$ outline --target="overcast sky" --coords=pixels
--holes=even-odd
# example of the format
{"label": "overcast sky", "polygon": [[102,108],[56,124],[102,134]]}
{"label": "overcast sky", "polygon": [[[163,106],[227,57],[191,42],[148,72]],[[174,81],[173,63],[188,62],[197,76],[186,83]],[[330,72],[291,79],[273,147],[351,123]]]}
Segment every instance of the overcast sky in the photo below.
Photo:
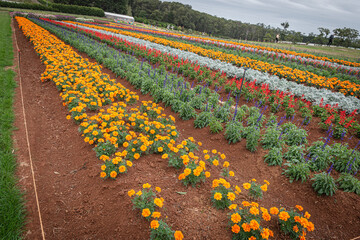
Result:
{"label": "overcast sky", "polygon": [[311,32],[318,34],[317,27],[323,27],[327,28],[331,31],[336,28],[341,28],[345,27],[357,29],[360,32],[360,0],[164,0],[167,1],[173,1],[191,5],[192,9],[228,19],[239,20],[243,22],[255,24],[260,23],[274,27],[281,27],[280,23],[288,21],[290,26],[289,30],[299,31],[307,34]]}

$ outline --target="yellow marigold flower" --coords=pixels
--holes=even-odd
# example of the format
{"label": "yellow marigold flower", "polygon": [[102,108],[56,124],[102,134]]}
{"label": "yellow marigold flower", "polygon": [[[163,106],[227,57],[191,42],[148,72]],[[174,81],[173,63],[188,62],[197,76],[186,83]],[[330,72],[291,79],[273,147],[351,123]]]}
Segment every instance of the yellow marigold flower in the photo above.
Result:
{"label": "yellow marigold flower", "polygon": [[240,194],[241,192],[240,186],[239,188],[236,184],[235,188],[237,192],[238,191]]}
{"label": "yellow marigold flower", "polygon": [[299,205],[294,206],[300,211],[303,211],[303,207]]}
{"label": "yellow marigold flower", "polygon": [[256,182],[256,179],[252,179],[251,181]]}
{"label": "yellow marigold flower", "polygon": [[208,150],[203,150],[203,153],[206,154],[208,153]]}
{"label": "yellow marigold flower", "polygon": [[102,171],[105,171],[106,167],[106,165],[102,165],[101,168]]}
{"label": "yellow marigold flower", "polygon": [[244,189],[248,190],[249,188],[250,190],[251,184],[249,183],[244,183],[243,185]]}
{"label": "yellow marigold flower", "polygon": [[270,213],[273,215],[277,215],[279,212],[278,208],[274,207],[270,208]]}
{"label": "yellow marigold flower", "polygon": [[197,143],[199,144],[197,145],[202,146],[202,143],[200,142]]}
{"label": "yellow marigold flower", "polygon": [[141,196],[142,195],[142,191],[138,191],[136,194],[136,195]]}
{"label": "yellow marigold flower", "polygon": [[148,183],[144,183],[146,184],[143,184],[143,188],[146,189],[146,188],[150,188],[152,186]]}
{"label": "yellow marigold flower", "polygon": [[263,181],[268,185],[270,185],[269,181],[265,180]]}
{"label": "yellow marigold flower", "polygon": [[214,166],[218,166],[219,164],[218,159],[217,161],[216,159],[212,162]]}
{"label": "yellow marigold flower", "polygon": [[163,204],[163,201],[159,198],[155,198],[154,200],[154,204],[161,208],[162,208]]}
{"label": "yellow marigold flower", "polygon": [[124,142],[123,145],[123,147],[127,148],[129,145],[129,143],[128,142]]}
{"label": "yellow marigold flower", "polygon": [[218,192],[217,191],[214,195],[214,199],[219,201],[220,200],[222,199],[222,194]]}
{"label": "yellow marigold flower", "polygon": [[160,187],[156,187],[155,190],[160,193],[161,192],[161,188]]}
{"label": "yellow marigold flower", "polygon": [[142,210],[142,216],[145,217],[146,217],[150,216],[151,212],[148,208],[146,208]]}
{"label": "yellow marigold flower", "polygon": [[128,135],[124,138],[128,141],[130,141],[132,138],[132,136],[130,135]]}
{"label": "yellow marigold flower", "polygon": [[68,114],[66,117],[67,120],[70,120],[71,118],[70,114],[69,116]]}
{"label": "yellow marigold flower", "polygon": [[163,152],[163,148],[162,147],[158,147],[157,151],[158,149],[158,152]]}
{"label": "yellow marigold flower", "polygon": [[162,155],[162,159],[164,159],[168,158],[168,153],[167,155],[166,153]]}
{"label": "yellow marigold flower", "polygon": [[172,131],[171,134],[172,136],[176,136],[178,134],[174,131]]}
{"label": "yellow marigold flower", "polygon": [[183,240],[184,237],[181,231],[175,231],[174,235],[175,239],[176,240]]}
{"label": "yellow marigold flower", "polygon": [[212,187],[215,188],[219,186],[219,180],[218,179],[214,179],[212,183]]}
{"label": "yellow marigold flower", "polygon": [[145,145],[141,145],[140,150],[144,152],[148,149],[147,148]]}
{"label": "yellow marigold flower", "polygon": [[232,232],[237,233],[241,232],[240,231],[240,226],[236,224],[235,223],[232,227]]}
{"label": "yellow marigold flower", "polygon": [[255,207],[259,207],[259,204],[255,202],[251,202],[251,206]]}
{"label": "yellow marigold flower", "polygon": [[265,184],[260,187],[262,191],[266,192],[267,190],[267,186],[269,185]]}
{"label": "yellow marigold flower", "polygon": [[249,224],[245,223],[244,224],[243,222],[242,227],[245,232],[250,232],[251,230],[251,228]]}
{"label": "yellow marigold flower", "polygon": [[226,183],[223,183],[223,186],[226,188],[230,188],[231,186],[232,185],[228,182],[224,182]]}
{"label": "yellow marigold flower", "polygon": [[225,159],[226,158],[225,154],[222,154],[219,156],[223,159]]}
{"label": "yellow marigold flower", "polygon": [[105,172],[101,172],[100,175],[101,178],[105,178],[106,177],[106,173]]}
{"label": "yellow marigold flower", "polygon": [[98,132],[97,131],[93,131],[92,134],[92,135],[97,136],[98,134]]}
{"label": "yellow marigold flower", "polygon": [[160,218],[161,217],[161,213],[159,212],[153,212],[152,215],[153,218]]}
{"label": "yellow marigold flower", "polygon": [[258,222],[257,221],[253,219],[252,221],[251,219],[249,226],[250,224],[250,228],[254,230],[258,230],[260,226]]}
{"label": "yellow marigold flower", "polygon": [[237,213],[235,213],[231,215],[231,221],[234,223],[239,223],[241,220],[241,216]]}
{"label": "yellow marigold flower", "polygon": [[135,194],[135,191],[132,189],[128,191],[128,196],[131,197]]}
{"label": "yellow marigold flower", "polygon": [[229,176],[233,177],[234,176],[234,172],[233,171],[229,171]]}
{"label": "yellow marigold flower", "polygon": [[198,176],[202,173],[201,172],[197,167],[193,172],[194,176]]}
{"label": "yellow marigold flower", "polygon": [[111,179],[112,178],[115,178],[117,176],[117,172],[116,171],[112,171],[110,174]]}
{"label": "yellow marigold flower", "polygon": [[223,167],[227,168],[228,166],[229,168],[229,164],[230,165],[228,161],[226,161],[223,163]]}
{"label": "yellow marigold flower", "polygon": [[184,171],[184,175],[187,176],[191,174],[192,170],[189,168],[185,168]]}
{"label": "yellow marigold flower", "polygon": [[280,212],[278,216],[280,217],[278,218],[284,221],[287,221],[290,216],[286,211],[281,211],[283,212]]}
{"label": "yellow marigold flower", "polygon": [[247,207],[251,205],[248,201],[243,201],[242,204],[244,207]]}
{"label": "yellow marigold flower", "polygon": [[136,159],[136,160],[140,158],[140,154],[139,153],[135,153],[134,155],[134,159]]}
{"label": "yellow marigold flower", "polygon": [[234,201],[236,197],[234,193],[233,192],[229,192],[227,195],[227,197],[230,201]]}
{"label": "yellow marigold flower", "polygon": [[127,166],[132,167],[133,165],[134,164],[130,161],[126,161]]}
{"label": "yellow marigold flower", "polygon": [[232,204],[228,207],[231,211],[232,210],[236,209],[237,205],[238,204]]}
{"label": "yellow marigold flower", "polygon": [[216,148],[215,150],[214,148],[212,151],[213,154],[216,154],[217,152]]}
{"label": "yellow marigold flower", "polygon": [[151,228],[153,229],[157,229],[159,226],[159,222],[156,220],[152,220],[150,224]]}
{"label": "yellow marigold flower", "polygon": [[122,173],[126,171],[126,167],[122,165],[122,166],[119,167],[119,172]]}
{"label": "yellow marigold flower", "polygon": [[210,177],[210,172],[206,171],[205,173],[205,177],[208,178]]}
{"label": "yellow marigold flower", "polygon": [[210,157],[207,153],[204,157],[205,161],[206,160],[210,159]]}

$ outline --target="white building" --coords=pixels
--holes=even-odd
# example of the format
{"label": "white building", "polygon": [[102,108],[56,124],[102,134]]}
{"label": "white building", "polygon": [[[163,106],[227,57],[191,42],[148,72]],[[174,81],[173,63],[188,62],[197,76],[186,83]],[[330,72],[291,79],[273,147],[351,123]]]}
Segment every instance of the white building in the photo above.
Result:
{"label": "white building", "polygon": [[134,18],[130,16],[118,14],[107,12],[105,12],[105,17],[107,18],[111,18],[117,20],[126,21],[124,22],[129,22],[133,23],[134,22]]}

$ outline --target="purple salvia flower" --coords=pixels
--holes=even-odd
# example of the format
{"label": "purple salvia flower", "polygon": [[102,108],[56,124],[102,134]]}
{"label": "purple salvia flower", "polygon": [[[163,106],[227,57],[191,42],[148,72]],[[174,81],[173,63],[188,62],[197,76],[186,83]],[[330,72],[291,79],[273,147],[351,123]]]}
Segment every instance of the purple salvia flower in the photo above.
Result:
{"label": "purple salvia flower", "polygon": [[334,166],[333,162],[332,164],[327,172],[327,174],[330,174],[333,168],[333,164]]}

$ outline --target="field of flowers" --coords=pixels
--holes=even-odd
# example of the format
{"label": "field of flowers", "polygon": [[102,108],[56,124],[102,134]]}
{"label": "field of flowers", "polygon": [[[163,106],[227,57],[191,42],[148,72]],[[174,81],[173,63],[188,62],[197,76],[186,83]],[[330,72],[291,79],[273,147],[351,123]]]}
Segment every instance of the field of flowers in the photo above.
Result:
{"label": "field of flowers", "polygon": [[[271,189],[271,182],[258,176],[242,180],[237,174],[238,169],[232,166],[235,159],[228,158],[224,152],[227,146],[210,149],[194,136],[184,138],[174,116],[188,122],[196,129],[207,129],[212,134],[222,135],[230,146],[237,148],[245,141],[245,151],[254,154],[260,153],[265,165],[282,167],[281,172],[292,182],[300,181],[310,185],[318,195],[332,196],[341,190],[353,195],[360,195],[360,182],[358,172],[360,168],[360,129],[359,116],[360,98],[359,63],[282,50],[242,44],[235,42],[156,31],[115,24],[101,24],[59,21],[49,19],[16,17],[18,26],[33,45],[36,52],[46,68],[41,77],[42,82],[53,82],[68,113],[67,118],[73,120],[85,142],[92,147],[101,165],[99,169],[99,180],[109,181],[134,173],[132,169],[143,156],[157,155],[178,173],[173,180],[188,187],[204,188],[212,196],[208,200],[213,208],[226,211],[229,223],[226,231],[230,231],[233,239],[279,239],[279,235],[294,239],[303,239],[317,228],[309,219],[311,215],[300,205],[288,207],[276,201],[267,208],[261,204],[261,200]],[[173,230],[162,210],[168,200],[161,197],[162,189],[143,181],[138,189],[130,189],[127,193],[134,208],[149,223],[150,239],[192,239],[183,229]],[[152,100],[140,102],[141,96],[102,71],[103,65],[145,95],[150,95]],[[98,63],[91,62],[73,49],[86,53]],[[165,108],[170,108],[175,116],[165,114]]]}

